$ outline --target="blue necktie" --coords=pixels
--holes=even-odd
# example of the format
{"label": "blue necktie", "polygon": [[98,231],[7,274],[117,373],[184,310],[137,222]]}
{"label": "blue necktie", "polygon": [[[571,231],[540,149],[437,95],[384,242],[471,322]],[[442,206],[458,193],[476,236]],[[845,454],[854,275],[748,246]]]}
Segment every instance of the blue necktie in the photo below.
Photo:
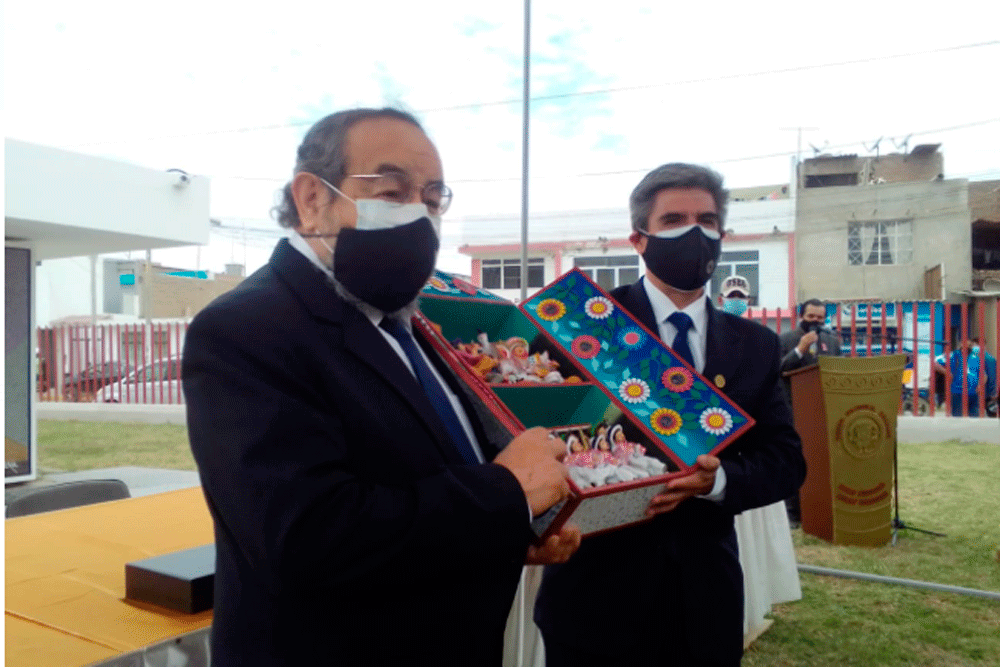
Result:
{"label": "blue necktie", "polygon": [[694,361],[688,338],[688,332],[693,326],[693,322],[687,314],[679,311],[676,311],[666,319],[678,330],[671,347],[675,354],[685,360],[694,368]]}
{"label": "blue necktie", "polygon": [[480,461],[449,399],[418,348],[415,339],[400,321],[386,317],[382,321],[379,326],[395,338],[399,343],[410,361],[414,372],[426,395],[443,423],[465,462],[469,464],[478,464]]}

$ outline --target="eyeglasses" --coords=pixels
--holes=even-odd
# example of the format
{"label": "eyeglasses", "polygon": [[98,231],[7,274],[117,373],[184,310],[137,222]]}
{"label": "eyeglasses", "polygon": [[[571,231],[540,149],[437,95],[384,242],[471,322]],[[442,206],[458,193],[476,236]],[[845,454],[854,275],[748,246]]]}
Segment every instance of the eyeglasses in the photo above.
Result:
{"label": "eyeglasses", "polygon": [[[402,205],[412,200],[415,188],[410,177],[405,172],[387,171],[380,174],[371,174],[349,175],[345,178],[364,179],[368,186],[370,197]],[[425,204],[432,215],[443,215],[449,207],[452,200],[453,194],[450,188],[442,183],[429,183],[420,188],[420,199]]]}

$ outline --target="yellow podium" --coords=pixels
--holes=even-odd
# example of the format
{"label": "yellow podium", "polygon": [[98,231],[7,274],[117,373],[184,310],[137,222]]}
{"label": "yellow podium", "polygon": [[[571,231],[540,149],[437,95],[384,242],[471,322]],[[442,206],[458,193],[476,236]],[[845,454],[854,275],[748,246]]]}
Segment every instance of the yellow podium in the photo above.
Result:
{"label": "yellow podium", "polygon": [[906,361],[905,354],[860,358],[820,356],[819,364],[789,372],[795,427],[801,437],[808,468],[806,480],[800,491],[800,511],[803,531],[836,544],[874,547],[886,545],[891,538],[893,459],[896,442],[897,416],[902,388],[901,378]]}

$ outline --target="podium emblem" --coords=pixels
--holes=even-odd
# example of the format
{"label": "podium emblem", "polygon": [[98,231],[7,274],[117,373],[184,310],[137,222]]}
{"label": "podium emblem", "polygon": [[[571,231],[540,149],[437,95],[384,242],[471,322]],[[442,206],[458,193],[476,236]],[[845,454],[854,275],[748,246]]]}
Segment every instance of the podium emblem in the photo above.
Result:
{"label": "podium emblem", "polygon": [[838,423],[836,429],[836,436],[837,440],[846,453],[855,459],[866,460],[874,458],[879,452],[890,435],[890,428],[887,420],[883,414],[875,410],[873,406],[867,405],[859,405],[849,410]]}

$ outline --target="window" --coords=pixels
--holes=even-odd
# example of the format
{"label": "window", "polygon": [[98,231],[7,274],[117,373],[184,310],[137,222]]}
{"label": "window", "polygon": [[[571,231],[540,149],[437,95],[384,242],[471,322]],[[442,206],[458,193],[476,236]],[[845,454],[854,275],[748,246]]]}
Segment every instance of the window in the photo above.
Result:
{"label": "window", "polygon": [[129,365],[135,366],[142,360],[143,350],[145,342],[144,331],[135,327],[130,329],[126,324],[126,329],[122,331],[121,340],[121,358]]}
{"label": "window", "polygon": [[583,272],[603,289],[609,291],[619,286],[635,282],[639,276],[639,258],[635,255],[621,256],[575,257],[574,266]]}
{"label": "window", "polygon": [[722,252],[716,269],[711,280],[710,295],[713,299],[719,295],[722,282],[731,275],[740,275],[747,279],[751,292],[748,304],[754,306],[758,305],[759,293],[759,251],[754,250]]}
{"label": "window", "polygon": [[157,329],[152,331],[152,357],[158,359],[168,357],[171,352],[171,345],[170,328],[165,329]]}
{"label": "window", "polygon": [[858,175],[855,171],[850,173],[821,174],[807,175],[805,179],[805,188],[836,186],[854,186],[858,184]]}
{"label": "window", "polygon": [[181,377],[181,366],[180,359],[163,359],[159,360],[150,366],[147,370],[147,381],[156,381],[179,380]]}
{"label": "window", "polygon": [[[521,259],[483,259],[482,264],[482,286],[486,289],[519,289],[521,285]],[[539,288],[544,287],[544,258],[528,258],[528,288]]]}
{"label": "window", "polygon": [[848,228],[848,260],[850,265],[887,265],[906,264],[911,262],[913,253],[912,232],[912,221],[886,221],[884,222],[850,222]]}

